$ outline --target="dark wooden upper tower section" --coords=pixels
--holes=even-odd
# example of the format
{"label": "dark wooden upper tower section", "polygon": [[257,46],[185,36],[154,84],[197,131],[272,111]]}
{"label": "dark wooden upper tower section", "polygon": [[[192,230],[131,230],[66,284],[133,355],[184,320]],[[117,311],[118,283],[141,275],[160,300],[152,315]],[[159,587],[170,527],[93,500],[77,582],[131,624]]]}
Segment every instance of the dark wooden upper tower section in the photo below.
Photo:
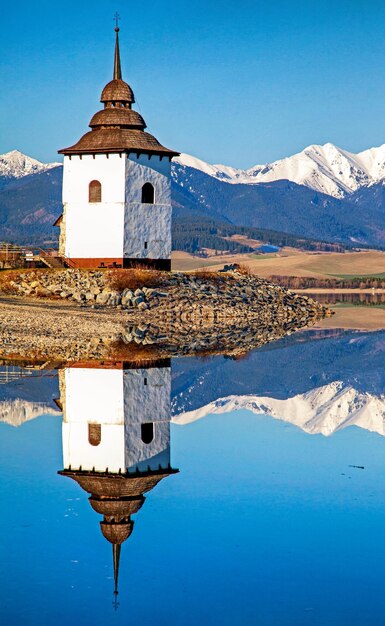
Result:
{"label": "dark wooden upper tower section", "polygon": [[104,108],[96,113],[92,118],[89,125],[92,130],[83,135],[78,142],[67,148],[58,151],[65,155],[108,153],[136,153],[155,154],[171,158],[180,154],[160,144],[156,138],[145,131],[146,125],[142,116],[131,107],[135,102],[134,94],[130,86],[122,80],[122,75],[119,42],[119,27],[116,26],[113,78],[103,89],[100,100],[104,104]]}

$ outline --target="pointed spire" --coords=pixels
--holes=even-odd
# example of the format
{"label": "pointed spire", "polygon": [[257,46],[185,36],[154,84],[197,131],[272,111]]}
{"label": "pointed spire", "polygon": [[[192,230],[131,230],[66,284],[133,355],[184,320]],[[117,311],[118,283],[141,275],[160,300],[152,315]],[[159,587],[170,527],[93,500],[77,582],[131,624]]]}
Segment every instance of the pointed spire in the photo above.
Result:
{"label": "pointed spire", "polygon": [[114,64],[113,79],[117,79],[122,80],[121,64],[120,60],[119,39],[119,35],[118,35],[120,28],[119,30],[118,23],[118,18],[116,15],[116,25],[115,29],[116,37],[115,45]]}
{"label": "pointed spire", "polygon": [[120,559],[121,545],[119,544],[114,543],[112,546],[113,552],[113,556],[114,578],[114,595],[117,596],[118,594],[118,583],[119,569]]}

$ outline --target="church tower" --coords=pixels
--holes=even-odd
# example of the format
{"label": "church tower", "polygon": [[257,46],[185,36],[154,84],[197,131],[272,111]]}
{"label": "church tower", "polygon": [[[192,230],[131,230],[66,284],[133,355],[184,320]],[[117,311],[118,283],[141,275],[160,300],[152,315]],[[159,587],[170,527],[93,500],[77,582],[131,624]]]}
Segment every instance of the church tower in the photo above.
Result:
{"label": "church tower", "polygon": [[59,151],[64,157],[63,182],[63,213],[60,219],[60,237],[59,254],[67,259],[69,266],[83,268],[114,267],[142,267],[171,270],[171,159],[179,154],[161,145],[155,137],[145,131],[146,125],[141,115],[131,108],[135,101],[132,89],[122,78],[119,45],[119,27],[115,27],[116,34],[113,79],[103,89],[101,98],[104,108],[96,113],[90,121],[91,130],[81,137],[77,143]]}
{"label": "church tower", "polygon": [[58,473],[74,480],[84,491],[88,492],[90,505],[95,512],[103,516],[100,526],[102,534],[112,546],[112,553],[115,584],[114,595],[118,595],[118,575],[121,547],[132,533],[134,525],[132,518],[142,507],[146,494],[165,478],[179,471],[171,467],[170,460],[171,378],[171,363],[167,358],[138,365],[126,363],[111,363],[105,364],[85,363],[59,370],[60,402],[63,411],[62,440],[64,469]]}

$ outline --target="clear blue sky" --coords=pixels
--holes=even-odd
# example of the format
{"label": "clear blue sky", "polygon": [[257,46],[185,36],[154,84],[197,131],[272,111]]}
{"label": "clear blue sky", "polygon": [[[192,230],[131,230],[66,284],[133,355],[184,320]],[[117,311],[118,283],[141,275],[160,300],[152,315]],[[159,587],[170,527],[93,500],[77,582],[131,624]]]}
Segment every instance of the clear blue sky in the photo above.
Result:
{"label": "clear blue sky", "polygon": [[244,167],[277,159],[303,149],[307,144],[331,142],[354,152],[385,142],[385,3],[373,1],[270,2],[257,0],[224,1],[194,0],[165,0],[130,2],[98,0],[78,2],[20,1],[8,4],[2,18],[0,45],[1,102],[0,153],[16,148],[41,160],[57,160],[56,150],[74,143],[87,129],[91,115],[98,110],[100,91],[111,76],[113,52],[113,14],[117,9],[121,16],[121,46],[123,77],[133,88],[141,111],[150,129],[165,145],[212,162]]}

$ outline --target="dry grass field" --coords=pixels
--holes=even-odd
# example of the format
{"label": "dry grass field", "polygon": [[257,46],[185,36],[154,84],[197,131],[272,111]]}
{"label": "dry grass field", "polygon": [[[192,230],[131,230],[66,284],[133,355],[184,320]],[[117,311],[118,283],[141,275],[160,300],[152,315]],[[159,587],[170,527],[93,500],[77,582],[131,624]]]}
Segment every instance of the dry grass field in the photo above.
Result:
{"label": "dry grass field", "polygon": [[244,254],[232,255],[228,254],[222,255],[212,255],[204,259],[195,256],[185,252],[175,251],[172,256],[172,266],[174,270],[182,270],[187,271],[202,268],[220,269],[225,264],[240,263],[249,267],[252,272],[262,277],[267,277],[271,275],[300,276],[309,276],[323,278],[334,277],[375,276],[385,276],[385,252],[372,250],[359,252],[337,253],[321,253],[303,252],[290,248],[283,248],[279,253],[263,255]]}
{"label": "dry grass field", "polygon": [[[215,257],[215,256],[205,259],[197,257],[189,253],[181,251],[174,251],[172,254],[172,269],[176,271],[189,271],[208,267],[219,268],[223,266],[223,264],[229,262],[223,260],[225,257]],[[226,258],[231,258],[226,255]],[[237,256],[243,256],[242,254]]]}

